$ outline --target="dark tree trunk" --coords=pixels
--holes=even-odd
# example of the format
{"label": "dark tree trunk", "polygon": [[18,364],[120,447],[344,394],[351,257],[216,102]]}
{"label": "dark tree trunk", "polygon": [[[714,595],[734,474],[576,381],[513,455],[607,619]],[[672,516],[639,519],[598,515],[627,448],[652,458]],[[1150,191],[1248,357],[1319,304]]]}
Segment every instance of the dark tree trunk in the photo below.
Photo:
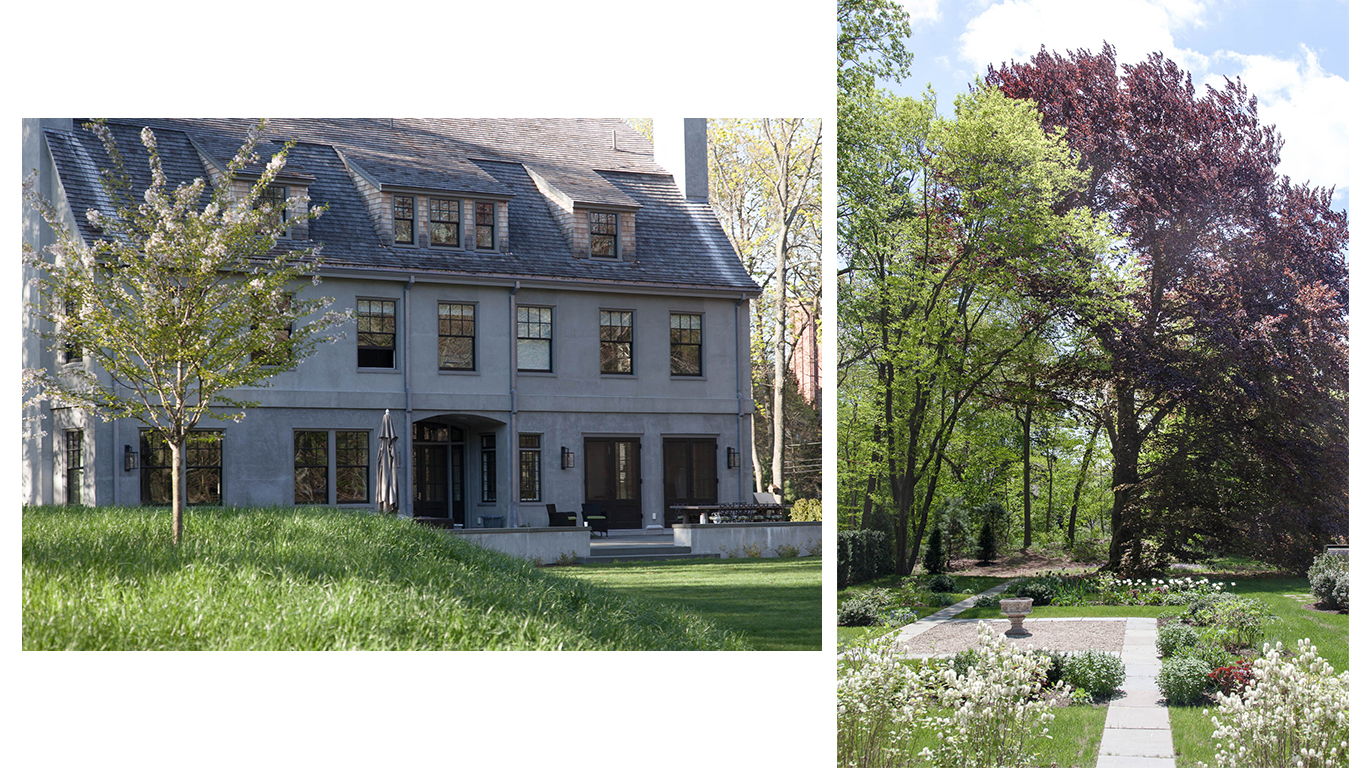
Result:
{"label": "dark tree trunk", "polygon": [[1114,498],[1111,515],[1112,538],[1105,570],[1118,571],[1124,552],[1132,548],[1140,533],[1136,529],[1136,506],[1139,495],[1139,468],[1138,463],[1141,441],[1135,410],[1135,392],[1131,386],[1122,385],[1116,388],[1116,407],[1114,436],[1112,444]]}
{"label": "dark tree trunk", "polygon": [[1075,544],[1076,521],[1079,507],[1079,499],[1084,486],[1086,475],[1092,456],[1095,443],[1102,423],[1098,418],[1091,433],[1079,472],[1077,482],[1074,489],[1068,524],[1067,537],[1068,545],[1071,546]]}

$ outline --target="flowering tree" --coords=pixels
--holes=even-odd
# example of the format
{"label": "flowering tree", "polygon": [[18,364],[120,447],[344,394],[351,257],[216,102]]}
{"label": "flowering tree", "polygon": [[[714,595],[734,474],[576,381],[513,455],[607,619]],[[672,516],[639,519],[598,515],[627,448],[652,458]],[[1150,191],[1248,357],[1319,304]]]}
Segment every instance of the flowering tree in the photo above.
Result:
{"label": "flowering tree", "polygon": [[[87,410],[103,419],[134,418],[149,426],[171,449],[172,539],[180,543],[185,490],[182,477],[188,435],[204,418],[241,420],[255,403],[237,399],[234,389],[262,384],[310,356],[318,343],[333,340],[323,333],[345,321],[346,314],[326,311],[330,298],[301,299],[294,293],[303,278],[318,284],[319,247],[296,251],[277,246],[277,240],[292,224],[320,216],[321,208],[308,208],[308,197],[268,198],[267,190],[285,164],[289,143],[257,173],[246,169],[260,162],[254,149],[265,127],[264,120],[249,131],[246,140],[214,184],[198,178],[169,190],[154,134],[144,127],[140,138],[148,153],[151,181],[138,200],[112,130],[100,122],[84,126],[102,140],[109,163],[100,169],[107,205],[87,212],[88,221],[102,236],[90,243],[68,226],[57,207],[37,193],[33,176],[24,182],[25,197],[56,233],[56,242],[39,253],[25,245],[25,262],[38,273],[29,310],[38,319],[53,352],[79,352],[90,367],[25,371],[26,380],[43,400]],[[233,184],[241,176],[249,177],[246,184]]]}

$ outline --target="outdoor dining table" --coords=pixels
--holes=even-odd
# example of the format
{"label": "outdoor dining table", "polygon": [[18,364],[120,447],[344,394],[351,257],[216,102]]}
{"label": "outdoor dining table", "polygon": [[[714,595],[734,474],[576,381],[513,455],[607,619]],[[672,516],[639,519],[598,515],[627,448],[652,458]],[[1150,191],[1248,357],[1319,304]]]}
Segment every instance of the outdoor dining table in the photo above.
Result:
{"label": "outdoor dining table", "polygon": [[682,518],[681,523],[690,523],[692,513],[696,513],[698,524],[705,524],[715,521],[716,513],[721,512],[749,513],[758,512],[778,512],[782,513],[791,508],[790,505],[754,504],[722,504],[718,505],[671,505],[669,509],[678,513]]}

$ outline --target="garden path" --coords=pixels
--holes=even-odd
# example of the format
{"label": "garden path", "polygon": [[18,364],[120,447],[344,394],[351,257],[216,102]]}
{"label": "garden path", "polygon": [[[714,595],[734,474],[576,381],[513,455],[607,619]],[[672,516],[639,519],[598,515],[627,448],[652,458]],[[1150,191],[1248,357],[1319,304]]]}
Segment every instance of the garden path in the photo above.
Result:
{"label": "garden path", "polygon": [[903,627],[898,633],[895,645],[901,649],[907,641],[953,618],[964,611],[974,606],[978,598],[995,596],[1006,590],[1015,580],[1011,580],[997,585],[977,595],[974,595]]}
{"label": "garden path", "polygon": [[1160,667],[1156,647],[1157,627],[1155,618],[1132,618],[1126,618],[1126,630],[1121,658],[1126,665],[1126,679],[1123,687],[1124,695],[1109,702],[1097,768],[1175,768],[1174,751],[1167,708],[1158,703],[1161,696],[1156,683]]}
{"label": "garden path", "polygon": [[[1127,669],[1123,695],[1109,702],[1096,768],[1175,768],[1174,751],[1167,708],[1158,703],[1161,697],[1156,681],[1160,668],[1156,647],[1157,627],[1155,618],[1125,617],[1124,645],[1120,655]],[[974,605],[978,597],[1000,595],[1012,582],[1006,582],[904,627],[897,635],[896,646],[903,649],[910,640],[943,624]]]}

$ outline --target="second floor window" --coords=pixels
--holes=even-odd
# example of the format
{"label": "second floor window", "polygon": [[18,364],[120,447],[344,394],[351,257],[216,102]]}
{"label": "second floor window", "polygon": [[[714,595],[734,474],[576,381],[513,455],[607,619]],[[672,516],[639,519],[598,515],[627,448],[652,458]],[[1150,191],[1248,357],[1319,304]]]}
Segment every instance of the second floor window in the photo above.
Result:
{"label": "second floor window", "polygon": [[701,376],[702,318],[701,314],[670,313],[670,344],[671,374],[683,376]]}
{"label": "second floor window", "polygon": [[461,245],[459,228],[460,218],[460,200],[432,199],[429,202],[429,212],[431,239],[432,245],[453,246],[457,247]]}
{"label": "second floor window", "polygon": [[273,184],[267,186],[262,197],[262,201],[263,205],[273,207],[279,207],[281,221],[282,225],[288,222],[288,211],[285,205],[288,195],[288,188],[282,185],[278,185]]}
{"label": "second floor window", "polygon": [[438,302],[438,353],[440,370],[462,370],[471,371],[475,369],[474,345],[475,329],[475,308],[474,304]]}
{"label": "second floor window", "polygon": [[[74,341],[68,341],[64,344],[63,351],[63,362],[67,363],[80,362],[83,358],[82,348],[78,342]],[[79,303],[73,300],[68,300],[64,306],[65,311],[64,314],[66,318],[76,318],[79,311]]]}
{"label": "second floor window", "polygon": [[357,366],[368,368],[394,368],[394,361],[396,325],[395,314],[395,302],[391,300],[374,300],[360,299],[357,303]]}
{"label": "second floor window", "polygon": [[629,374],[633,372],[632,363],[633,333],[633,313],[629,311],[614,311],[602,310],[600,314],[600,372],[606,374]]}
{"label": "second floor window", "polygon": [[592,257],[613,259],[618,258],[618,215],[614,213],[589,212],[590,232],[590,252]]}
{"label": "second floor window", "polygon": [[395,195],[393,199],[394,203],[394,243],[412,244],[414,240],[414,198],[410,196],[403,196]]}
{"label": "second floor window", "polygon": [[496,212],[495,203],[487,201],[475,201],[475,248],[483,250],[494,250],[496,246]]}
{"label": "second floor window", "polygon": [[534,307],[518,306],[517,311],[517,367],[519,371],[552,371],[552,338],[553,332],[552,309],[548,307]]}

